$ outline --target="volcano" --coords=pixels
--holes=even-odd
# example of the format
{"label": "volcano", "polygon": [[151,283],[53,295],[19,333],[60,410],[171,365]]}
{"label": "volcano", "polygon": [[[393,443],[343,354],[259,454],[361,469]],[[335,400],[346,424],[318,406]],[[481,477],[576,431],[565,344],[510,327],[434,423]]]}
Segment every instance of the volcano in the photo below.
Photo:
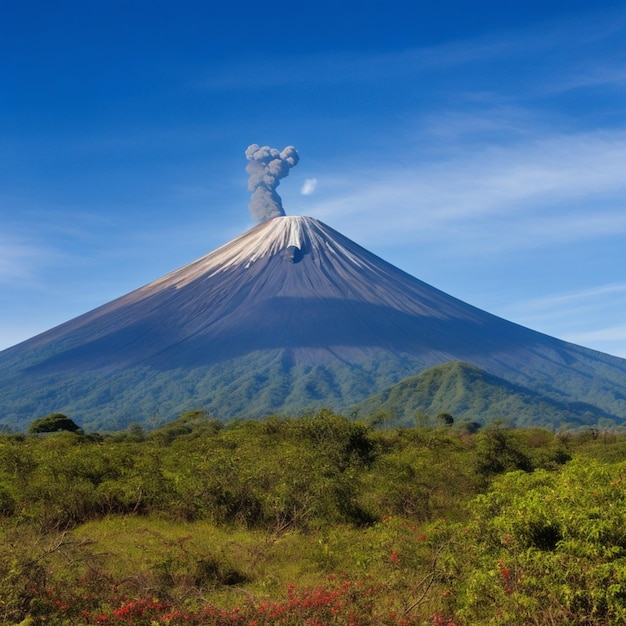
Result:
{"label": "volcano", "polygon": [[299,413],[324,406],[342,411],[405,378],[448,361],[461,361],[552,399],[596,407],[619,422],[626,420],[626,360],[555,339],[497,317],[446,294],[396,268],[318,220],[309,217],[279,216],[264,222],[207,255],[139,289],[0,353],[0,422],[21,429],[36,417],[59,410],[87,428],[117,429],[131,422],[160,423],[192,408],[206,409],[221,419],[258,417],[270,413]]}

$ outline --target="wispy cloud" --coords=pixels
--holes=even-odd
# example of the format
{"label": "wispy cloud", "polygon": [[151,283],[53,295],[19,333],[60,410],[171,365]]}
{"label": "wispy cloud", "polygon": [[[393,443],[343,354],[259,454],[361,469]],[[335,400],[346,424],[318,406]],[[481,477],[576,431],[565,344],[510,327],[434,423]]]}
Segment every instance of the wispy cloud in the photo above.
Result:
{"label": "wispy cloud", "polygon": [[626,310],[626,283],[611,283],[585,289],[553,294],[546,296],[530,299],[520,302],[512,303],[510,308],[515,310],[517,315],[529,320],[539,321],[543,322],[563,317],[565,311],[573,318],[579,318],[582,313],[589,314],[595,312],[597,318],[609,307]]}
{"label": "wispy cloud", "polygon": [[309,178],[311,179],[306,179],[302,186],[300,191],[301,195],[305,195],[306,196],[310,195],[314,193],[317,187],[318,182],[317,178]]}
{"label": "wispy cloud", "polygon": [[[623,319],[623,312],[626,308],[626,282],[615,282],[577,290],[572,290],[510,303],[500,311],[502,315],[532,328],[540,328],[546,333],[574,343],[587,346],[616,355],[626,357],[626,324],[614,322]],[[589,330],[589,320],[593,320],[593,330]]]}
{"label": "wispy cloud", "polygon": [[[239,90],[274,88],[285,85],[300,86],[332,85],[383,82],[387,83],[418,76],[465,68],[473,65],[507,63],[507,73],[500,75],[501,82],[506,83],[507,74],[523,75],[529,61],[534,60],[532,73],[526,76],[526,81],[546,88],[568,90],[576,86],[573,76],[586,85],[624,81],[618,61],[613,68],[603,63],[595,62],[596,55],[622,38],[626,29],[626,16],[622,10],[595,12],[591,10],[568,20],[548,21],[521,29],[513,29],[470,39],[458,39],[435,45],[374,53],[355,52],[348,50],[314,54],[266,57],[258,53],[253,59],[245,58],[210,69],[203,77],[194,79],[193,87],[214,90]],[[544,62],[553,56],[558,59],[560,69],[565,64],[572,73],[565,76],[553,75],[551,69],[554,64]],[[541,79],[546,76],[550,76],[549,82]],[[511,63],[517,59],[521,63]]]}
{"label": "wispy cloud", "polygon": [[[329,172],[326,187],[334,186],[332,197],[320,198],[310,213],[337,224],[359,221],[355,228],[369,240],[389,238],[406,241],[453,235],[455,245],[465,238],[475,244],[477,237],[491,240],[494,251],[505,247],[528,247],[626,233],[626,178],[623,173],[626,160],[626,132],[595,132],[547,135],[543,128],[534,133],[529,127],[523,138],[499,145],[472,140],[464,142],[464,151],[457,140],[451,142],[449,151],[441,142],[436,162],[388,164],[383,160],[372,167],[363,167],[338,179]],[[381,210],[394,216],[394,220],[380,220]],[[489,219],[490,232],[485,232],[483,221]],[[477,121],[468,119],[469,127]]]}
{"label": "wispy cloud", "polygon": [[19,239],[6,236],[0,236],[0,283],[7,285],[17,285],[35,280],[37,268],[49,261],[52,254],[50,250],[23,241]]}
{"label": "wispy cloud", "polygon": [[382,80],[389,81],[420,73],[450,67],[460,66],[497,55],[510,47],[510,42],[498,39],[444,44],[434,47],[413,49],[396,52],[372,53],[341,52],[300,55],[291,55],[287,57],[256,57],[252,65],[254,71],[250,72],[251,62],[247,59],[211,71],[209,75],[194,81],[194,87],[215,90],[229,90],[271,88],[287,85],[298,85],[311,86],[323,84],[356,83],[370,83]]}
{"label": "wispy cloud", "polygon": [[596,330],[569,334],[569,341],[583,345],[587,345],[601,342],[609,346],[613,343],[621,355],[626,357],[626,324],[623,325],[613,326]]}

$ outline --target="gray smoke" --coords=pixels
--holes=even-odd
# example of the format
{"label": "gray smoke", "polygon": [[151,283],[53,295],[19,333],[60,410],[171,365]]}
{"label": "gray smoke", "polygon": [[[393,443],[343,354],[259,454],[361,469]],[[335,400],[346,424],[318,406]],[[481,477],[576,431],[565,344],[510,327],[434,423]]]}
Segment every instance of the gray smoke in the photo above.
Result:
{"label": "gray smoke", "polygon": [[295,166],[299,160],[299,156],[294,146],[288,146],[281,152],[268,146],[260,146],[252,143],[246,150],[245,154],[249,162],[246,169],[250,176],[248,183],[248,190],[253,194],[249,206],[252,215],[261,223],[275,217],[285,215],[281,199],[276,190],[280,180],[288,175],[290,168]]}

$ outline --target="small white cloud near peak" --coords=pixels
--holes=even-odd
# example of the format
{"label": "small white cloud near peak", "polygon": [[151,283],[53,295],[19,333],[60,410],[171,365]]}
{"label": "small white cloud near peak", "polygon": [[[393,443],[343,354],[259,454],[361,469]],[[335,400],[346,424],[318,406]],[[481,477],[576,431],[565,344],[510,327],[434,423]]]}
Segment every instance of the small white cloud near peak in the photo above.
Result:
{"label": "small white cloud near peak", "polygon": [[315,177],[311,179],[306,179],[301,189],[301,195],[309,195],[313,194],[317,186],[318,181]]}

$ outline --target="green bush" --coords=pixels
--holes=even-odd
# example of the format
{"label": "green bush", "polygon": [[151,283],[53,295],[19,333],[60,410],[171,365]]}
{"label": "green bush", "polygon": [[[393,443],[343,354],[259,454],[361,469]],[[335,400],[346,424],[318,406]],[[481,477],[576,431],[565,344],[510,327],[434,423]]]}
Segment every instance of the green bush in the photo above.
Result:
{"label": "green bush", "polygon": [[79,430],[79,427],[68,417],[60,413],[52,413],[41,418],[34,420],[30,425],[28,429],[28,433],[35,434],[48,433],[64,431],[75,432]]}
{"label": "green bush", "polygon": [[462,536],[464,558],[455,573],[460,615],[470,624],[505,624],[536,623],[567,624],[625,624],[626,611],[626,463],[607,464],[578,460],[566,465],[560,473],[538,470],[533,473],[511,472],[497,479],[487,494],[480,496],[471,504],[472,520]]}

